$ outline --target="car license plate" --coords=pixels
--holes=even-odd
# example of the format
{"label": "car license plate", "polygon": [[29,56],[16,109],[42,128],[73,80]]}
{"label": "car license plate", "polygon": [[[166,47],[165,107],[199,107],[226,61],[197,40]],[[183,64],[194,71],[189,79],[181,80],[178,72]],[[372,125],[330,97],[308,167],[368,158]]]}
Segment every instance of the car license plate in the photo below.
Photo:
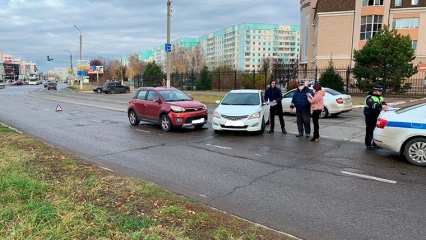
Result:
{"label": "car license plate", "polygon": [[242,127],[244,126],[244,122],[242,121],[226,121],[225,124],[225,126],[234,127]]}
{"label": "car license plate", "polygon": [[199,119],[197,119],[192,121],[192,124],[200,124],[205,122],[205,119],[203,118]]}

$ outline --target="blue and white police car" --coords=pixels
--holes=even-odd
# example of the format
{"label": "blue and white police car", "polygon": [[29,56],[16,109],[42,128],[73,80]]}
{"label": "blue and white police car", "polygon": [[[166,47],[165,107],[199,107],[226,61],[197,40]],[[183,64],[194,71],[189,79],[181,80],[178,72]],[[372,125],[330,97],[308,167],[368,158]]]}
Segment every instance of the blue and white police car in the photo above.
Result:
{"label": "blue and white police car", "polygon": [[404,157],[412,164],[420,166],[426,166],[426,101],[420,101],[422,102],[409,105],[396,110],[384,111],[380,114],[374,134],[374,142],[380,147],[400,153]]}

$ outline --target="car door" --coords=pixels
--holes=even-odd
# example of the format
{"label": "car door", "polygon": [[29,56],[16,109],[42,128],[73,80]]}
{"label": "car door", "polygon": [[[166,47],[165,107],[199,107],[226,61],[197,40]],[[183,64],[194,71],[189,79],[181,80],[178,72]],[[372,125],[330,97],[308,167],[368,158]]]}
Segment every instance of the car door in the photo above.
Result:
{"label": "car door", "polygon": [[295,90],[292,90],[284,94],[282,101],[283,111],[284,113],[288,113],[292,112],[290,107],[292,100],[294,93],[295,95]]}
{"label": "car door", "polygon": [[146,119],[146,112],[145,114],[146,105],[145,107],[147,91],[143,89],[137,93],[135,98],[134,100],[135,110],[139,118],[144,119]]}
{"label": "car door", "polygon": [[153,121],[159,121],[160,110],[161,108],[161,103],[158,102],[158,99],[160,99],[160,95],[155,91],[153,90],[149,90],[147,94],[146,100],[145,104],[146,118]]}

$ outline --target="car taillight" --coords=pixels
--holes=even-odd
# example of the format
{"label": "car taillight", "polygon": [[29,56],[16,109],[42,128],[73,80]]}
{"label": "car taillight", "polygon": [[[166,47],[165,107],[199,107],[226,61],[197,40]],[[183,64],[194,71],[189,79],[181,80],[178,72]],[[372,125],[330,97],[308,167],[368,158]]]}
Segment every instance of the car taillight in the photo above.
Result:
{"label": "car taillight", "polygon": [[384,119],[380,118],[379,118],[376,125],[377,128],[381,128],[382,129],[386,127],[388,123],[388,121]]}
{"label": "car taillight", "polygon": [[344,102],[343,98],[337,98],[336,101],[337,104],[343,104]]}

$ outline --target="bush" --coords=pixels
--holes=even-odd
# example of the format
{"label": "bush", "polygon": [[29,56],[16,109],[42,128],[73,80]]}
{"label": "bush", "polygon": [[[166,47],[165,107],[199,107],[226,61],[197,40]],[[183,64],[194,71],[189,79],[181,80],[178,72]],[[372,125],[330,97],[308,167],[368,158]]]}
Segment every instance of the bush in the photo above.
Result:
{"label": "bush", "polygon": [[202,70],[200,74],[200,78],[196,83],[196,89],[199,90],[211,90],[212,88],[212,81],[209,75],[209,72],[207,67],[205,66]]}
{"label": "bush", "polygon": [[335,70],[332,64],[330,64],[326,71],[323,73],[322,74],[319,80],[320,83],[322,87],[325,87],[333,89],[339,91],[343,91],[344,89],[344,83],[342,78]]}

